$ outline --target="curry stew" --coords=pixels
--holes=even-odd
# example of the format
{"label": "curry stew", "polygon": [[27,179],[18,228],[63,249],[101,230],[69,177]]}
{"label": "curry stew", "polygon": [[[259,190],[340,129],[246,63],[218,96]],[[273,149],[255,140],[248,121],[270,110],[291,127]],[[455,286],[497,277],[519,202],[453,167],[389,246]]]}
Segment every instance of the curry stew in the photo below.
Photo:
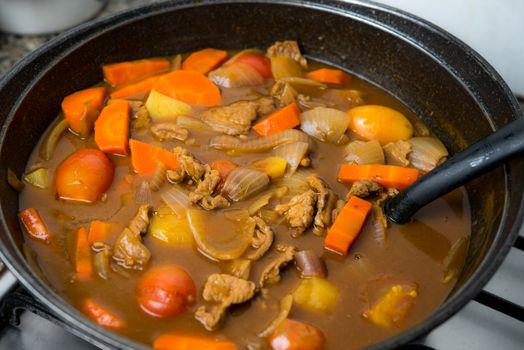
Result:
{"label": "curry stew", "polygon": [[60,114],[33,152],[22,181],[11,175],[10,183],[20,190],[20,220],[26,232],[25,253],[34,266],[58,293],[97,324],[158,349],[355,349],[377,342],[419,323],[441,304],[450,291],[463,264],[470,223],[468,204],[463,190],[453,192],[422,209],[409,224],[398,226],[387,222],[380,205],[445,160],[449,152],[411,112],[382,90],[341,70],[305,59],[295,41],[276,42],[264,52],[254,49],[232,52],[208,48],[191,54],[110,64],[103,67],[105,82],[64,97]]}

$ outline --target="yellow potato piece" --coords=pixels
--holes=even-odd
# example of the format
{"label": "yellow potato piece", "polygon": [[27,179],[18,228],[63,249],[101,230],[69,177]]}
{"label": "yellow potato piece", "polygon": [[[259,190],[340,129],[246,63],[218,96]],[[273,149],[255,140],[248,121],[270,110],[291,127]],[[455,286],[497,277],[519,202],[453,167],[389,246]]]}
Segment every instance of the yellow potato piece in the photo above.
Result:
{"label": "yellow potato piece", "polygon": [[254,162],[251,166],[251,168],[265,173],[272,179],[278,178],[284,176],[286,171],[287,161],[280,157],[266,157],[268,158],[261,159]]}
{"label": "yellow potato piece", "polygon": [[164,122],[175,121],[178,116],[188,114],[191,110],[191,106],[185,103],[164,95],[154,90],[149,94],[145,106],[153,122],[156,123]]}
{"label": "yellow potato piece", "polygon": [[357,135],[366,140],[378,140],[382,145],[400,140],[406,140],[412,137],[413,131],[413,127],[410,121],[401,113],[393,109],[384,106],[376,105],[363,105],[351,109],[347,112],[350,119],[349,129]]}
{"label": "yellow potato piece", "polygon": [[333,309],[338,299],[338,291],[335,286],[325,279],[317,277],[314,277],[310,279],[305,279],[301,281],[297,289],[293,293],[294,302],[298,305],[317,312],[329,312]]}
{"label": "yellow potato piece", "polygon": [[153,216],[148,229],[148,234],[153,237],[172,246],[184,246],[191,245],[194,241],[192,232],[186,217],[184,216],[179,218],[176,214],[172,213],[166,214],[162,213]]}
{"label": "yellow potato piece", "polygon": [[364,311],[363,316],[379,327],[390,327],[394,325],[399,326],[401,322],[405,319],[412,307],[414,298],[418,297],[417,288],[413,285],[393,285],[390,289],[372,308]]}

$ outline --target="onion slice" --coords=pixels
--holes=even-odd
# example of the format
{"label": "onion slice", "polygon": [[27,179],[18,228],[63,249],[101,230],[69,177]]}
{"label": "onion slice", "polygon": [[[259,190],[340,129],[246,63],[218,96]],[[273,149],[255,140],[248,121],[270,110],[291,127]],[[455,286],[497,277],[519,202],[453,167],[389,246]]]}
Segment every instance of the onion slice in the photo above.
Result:
{"label": "onion slice", "polygon": [[302,160],[306,155],[309,147],[308,143],[304,142],[295,142],[293,143],[287,144],[276,147],[273,151],[273,154],[278,157],[285,159],[289,165],[288,170],[288,174],[294,174],[299,165]]}
{"label": "onion slice", "polygon": [[223,66],[209,73],[208,78],[217,85],[222,87],[231,88],[243,87],[260,85],[264,83],[264,79],[255,68],[245,63],[237,62],[226,66]]}
{"label": "onion slice", "polygon": [[139,184],[135,192],[135,197],[134,195],[135,203],[142,205],[152,205],[152,195],[151,188],[148,181],[146,180],[142,180]]}
{"label": "onion slice", "polygon": [[367,164],[384,164],[385,160],[383,150],[380,144],[377,140],[373,140],[368,142],[362,141],[355,141],[351,142],[344,148],[345,157],[346,162],[352,162],[360,165]]}
{"label": "onion slice", "polygon": [[247,168],[236,168],[227,177],[223,187],[222,192],[228,196],[232,200],[236,202],[242,200],[263,190],[270,182],[268,175],[263,172]]}
{"label": "onion slice", "polygon": [[235,151],[241,153],[253,153],[269,151],[275,147],[284,144],[295,142],[305,142],[310,144],[309,136],[299,130],[293,129],[288,129],[270,136],[253,138],[245,141],[235,137],[227,135],[220,135],[212,138],[210,142],[210,147],[216,149],[230,151]]}
{"label": "onion slice", "polygon": [[45,160],[50,160],[53,155],[58,141],[62,134],[66,131],[69,126],[68,120],[64,119],[58,120],[60,121],[55,121],[53,126],[48,133],[44,136],[44,140],[41,145],[39,151],[40,156]]}
{"label": "onion slice", "polygon": [[305,250],[295,253],[295,262],[296,266],[300,273],[302,278],[320,277],[323,278],[327,276],[327,270],[326,266],[324,262],[321,258],[317,256],[315,252],[311,250]]}
{"label": "onion slice", "polygon": [[409,159],[412,165],[416,168],[426,172],[429,172],[446,159],[449,154],[443,143],[438,139],[434,137],[414,137],[408,140],[412,147],[412,151],[409,155]]}
{"label": "onion slice", "polygon": [[188,210],[190,202],[188,194],[178,185],[173,185],[171,189],[165,192],[160,195],[162,201],[180,218],[186,215],[186,211]]}
{"label": "onion slice", "polygon": [[343,112],[336,109],[323,107],[317,107],[302,113],[300,116],[301,124],[301,129],[306,133],[324,142],[337,144],[343,136],[349,124],[349,119],[346,113]]}
{"label": "onion slice", "polygon": [[288,316],[291,310],[293,303],[293,296],[290,294],[282,298],[280,302],[279,312],[276,318],[262,331],[257,335],[262,338],[265,338],[271,335],[275,330]]}

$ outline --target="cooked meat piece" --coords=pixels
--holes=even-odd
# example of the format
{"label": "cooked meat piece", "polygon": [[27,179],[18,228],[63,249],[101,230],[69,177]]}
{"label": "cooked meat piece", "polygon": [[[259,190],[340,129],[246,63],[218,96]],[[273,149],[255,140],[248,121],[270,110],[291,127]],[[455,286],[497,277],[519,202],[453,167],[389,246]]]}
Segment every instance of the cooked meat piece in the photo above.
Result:
{"label": "cooked meat piece", "polygon": [[227,267],[226,271],[230,274],[234,276],[248,281],[250,273],[251,272],[252,260],[241,258],[237,258],[239,259],[232,260],[227,266]]}
{"label": "cooked meat piece", "polygon": [[310,187],[318,193],[318,198],[316,204],[317,211],[315,216],[313,226],[314,224],[313,232],[317,235],[323,235],[327,228],[331,225],[332,211],[335,208],[338,197],[327,185],[325,182],[315,175],[308,176],[308,183]]}
{"label": "cooked meat piece", "polygon": [[189,193],[189,198],[191,203],[199,203],[204,209],[209,210],[228,207],[230,204],[228,200],[220,194],[212,196],[221,180],[220,174],[217,170],[211,169],[209,165],[204,165],[205,173],[203,179],[198,181],[195,190]]}
{"label": "cooked meat piece", "polygon": [[141,205],[138,210],[135,216],[130,222],[127,227],[133,234],[138,236],[141,234],[146,232],[149,224],[149,214],[151,207],[148,205]]}
{"label": "cooked meat piece", "polygon": [[371,195],[379,193],[385,189],[381,185],[371,180],[361,180],[353,183],[348,193],[346,198],[348,199],[353,195],[358,197],[365,198]]}
{"label": "cooked meat piece", "polygon": [[276,318],[262,331],[258,335],[259,337],[264,338],[270,336],[275,330],[288,316],[291,310],[293,303],[293,295],[289,294],[282,298],[279,304],[279,312]]}
{"label": "cooked meat piece", "polygon": [[180,168],[179,172],[186,175],[195,182],[201,179],[205,172],[204,166],[201,162],[194,158],[192,154],[191,154],[185,149],[181,147],[175,147],[174,152],[177,155]]}
{"label": "cooked meat piece", "polygon": [[275,209],[280,215],[284,215],[290,226],[294,229],[293,236],[299,236],[312,224],[315,210],[315,206],[317,199],[317,195],[313,190],[309,190],[301,194],[295,196],[286,204],[277,205]]}
{"label": "cooked meat piece", "polygon": [[255,291],[255,283],[240,278],[226,274],[212,274],[207,278],[202,295],[205,301],[215,304],[208,309],[204,306],[199,307],[195,314],[195,318],[202,323],[207,330],[214,330],[223,318],[227,309],[230,305],[243,303],[253,298]]}
{"label": "cooked meat piece", "polygon": [[181,183],[185,178],[185,173],[179,170],[167,170],[166,173],[166,178],[169,182],[174,184]]}
{"label": "cooked meat piece", "polygon": [[125,228],[118,238],[115,244],[113,254],[113,259],[115,260],[121,265],[126,268],[142,269],[144,265],[146,265],[150,258],[151,254],[149,250],[142,242],[141,235],[133,233],[129,228]]}
{"label": "cooked meat piece", "polygon": [[301,53],[297,41],[284,41],[282,42],[277,42],[268,48],[266,55],[270,58],[276,56],[285,56],[289,57],[298,63],[299,63],[302,68],[307,69],[308,65],[307,64],[307,60],[303,57]]}
{"label": "cooked meat piece", "polygon": [[336,202],[335,208],[332,210],[331,217],[332,222],[334,222],[336,219],[338,215],[345,205],[345,201],[340,199],[339,198]]}
{"label": "cooked meat piece", "polygon": [[128,101],[130,104],[132,109],[131,113],[132,119],[132,125],[133,129],[144,129],[149,127],[151,123],[151,119],[147,110],[147,109],[142,101]]}
{"label": "cooked meat piece", "polygon": [[157,162],[157,165],[154,173],[149,182],[149,187],[151,191],[158,191],[159,189],[165,181],[166,179],[166,174],[168,169],[166,165],[162,162]]}
{"label": "cooked meat piece", "polygon": [[258,260],[268,251],[272,244],[274,239],[274,234],[271,228],[266,224],[262,218],[255,216],[252,218],[255,220],[256,224],[255,232],[253,240],[251,244],[255,251],[247,255],[247,258],[253,260]]}
{"label": "cooked meat piece", "polygon": [[276,248],[279,254],[263,271],[259,280],[258,285],[259,289],[263,288],[266,284],[274,284],[280,281],[280,269],[287,265],[294,260],[294,256],[297,251],[295,247],[283,244],[278,244]]}
{"label": "cooked meat piece", "polygon": [[414,135],[418,137],[423,137],[430,136],[431,133],[426,125],[419,121],[415,121],[413,124],[414,130]]}
{"label": "cooked meat piece", "polygon": [[270,90],[270,95],[274,98],[279,101],[282,106],[286,106],[294,102],[298,93],[290,84],[281,80],[277,80]]}
{"label": "cooked meat piece", "polygon": [[257,103],[257,113],[258,117],[267,115],[271,113],[275,110],[275,105],[273,99],[268,97],[262,97],[254,101],[255,102]]}
{"label": "cooked meat piece", "polygon": [[226,106],[222,106],[211,108],[203,113],[202,113],[201,118],[203,121],[216,131],[231,135],[247,134],[250,129],[252,121],[257,118],[257,109],[258,105],[257,102],[251,101],[240,101]]}
{"label": "cooked meat piece", "polygon": [[181,127],[174,123],[162,123],[153,125],[150,129],[154,137],[155,137],[161,141],[168,140],[175,140],[186,141],[189,136],[189,131]]}
{"label": "cooked meat piece", "polygon": [[402,140],[397,140],[399,141],[391,142],[383,146],[384,153],[388,164],[401,166],[405,167],[409,165],[410,162],[407,158],[408,154],[411,152],[412,148],[410,143]]}

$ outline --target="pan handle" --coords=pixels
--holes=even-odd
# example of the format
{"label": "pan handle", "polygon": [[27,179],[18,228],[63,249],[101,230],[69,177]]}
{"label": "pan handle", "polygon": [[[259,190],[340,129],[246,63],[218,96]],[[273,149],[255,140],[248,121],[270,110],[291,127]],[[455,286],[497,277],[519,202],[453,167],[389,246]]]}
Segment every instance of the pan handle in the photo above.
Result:
{"label": "pan handle", "polygon": [[402,224],[408,222],[414,213],[430,202],[461,186],[512,159],[524,154],[524,118],[519,118],[455,155],[417,181],[398,195],[386,201],[383,206],[384,212],[388,219],[395,223]]}

